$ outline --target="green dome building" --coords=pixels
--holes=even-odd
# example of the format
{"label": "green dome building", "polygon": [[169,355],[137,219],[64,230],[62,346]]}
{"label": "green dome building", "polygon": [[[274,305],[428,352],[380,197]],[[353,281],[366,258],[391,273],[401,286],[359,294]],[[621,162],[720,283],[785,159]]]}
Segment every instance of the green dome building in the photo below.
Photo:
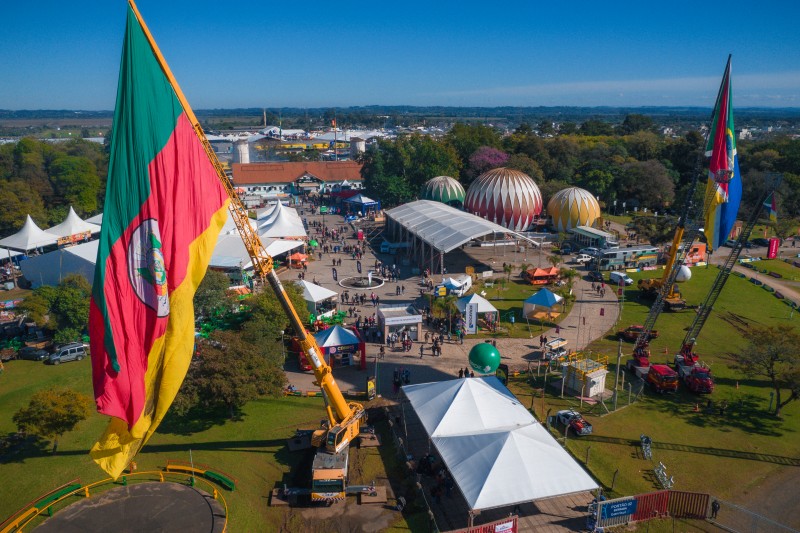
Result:
{"label": "green dome building", "polygon": [[421,198],[423,199],[441,202],[454,207],[462,207],[465,199],[465,191],[462,185],[454,178],[447,176],[437,176],[426,182],[422,189]]}

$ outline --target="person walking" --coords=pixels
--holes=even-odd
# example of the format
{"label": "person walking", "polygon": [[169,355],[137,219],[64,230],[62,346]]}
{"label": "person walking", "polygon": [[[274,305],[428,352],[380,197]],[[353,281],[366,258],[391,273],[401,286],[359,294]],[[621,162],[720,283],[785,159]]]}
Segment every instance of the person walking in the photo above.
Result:
{"label": "person walking", "polygon": [[717,519],[717,517],[719,510],[721,506],[718,500],[715,499],[712,503],[711,506],[711,519]]}
{"label": "person walking", "polygon": [[464,373],[463,369],[459,368],[458,375],[459,378],[462,379],[463,379],[464,375]]}
{"label": "person walking", "polygon": [[420,359],[424,358],[423,357],[424,351],[424,344],[420,343],[419,349],[420,355]]}

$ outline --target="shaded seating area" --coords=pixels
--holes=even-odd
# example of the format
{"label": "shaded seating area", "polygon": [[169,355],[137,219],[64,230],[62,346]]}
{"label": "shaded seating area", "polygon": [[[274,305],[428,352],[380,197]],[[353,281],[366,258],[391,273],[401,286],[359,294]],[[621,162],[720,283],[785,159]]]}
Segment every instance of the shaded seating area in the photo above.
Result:
{"label": "shaded seating area", "polygon": [[556,267],[550,267],[548,268],[533,268],[528,270],[524,273],[524,277],[533,285],[542,285],[556,283],[560,278],[560,270]]}

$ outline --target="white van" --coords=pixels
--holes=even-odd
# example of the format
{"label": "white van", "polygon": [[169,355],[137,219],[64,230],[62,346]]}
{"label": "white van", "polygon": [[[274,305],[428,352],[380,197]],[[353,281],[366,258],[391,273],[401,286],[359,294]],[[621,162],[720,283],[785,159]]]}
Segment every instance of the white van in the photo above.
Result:
{"label": "white van", "polygon": [[453,294],[460,297],[465,295],[472,287],[472,280],[471,276],[467,275],[459,275],[452,278],[459,283],[460,283],[460,287],[452,291]]}
{"label": "white van", "polygon": [[625,272],[619,271],[612,271],[609,275],[609,284],[614,285],[619,285],[624,284],[625,286],[629,286],[633,284],[633,280]]}

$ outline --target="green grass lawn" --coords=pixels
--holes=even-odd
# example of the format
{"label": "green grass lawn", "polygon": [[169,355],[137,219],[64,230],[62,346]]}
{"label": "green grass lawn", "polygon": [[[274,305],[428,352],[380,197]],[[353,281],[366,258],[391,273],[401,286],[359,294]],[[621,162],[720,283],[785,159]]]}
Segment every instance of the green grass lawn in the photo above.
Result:
{"label": "green grass lawn", "polygon": [[[138,471],[159,470],[170,459],[189,460],[189,449],[195,462],[210,465],[238,479],[236,491],[222,491],[229,508],[229,531],[258,531],[277,530],[286,520],[288,511],[283,508],[272,508],[267,505],[270,490],[284,482],[295,487],[291,472],[304,472],[303,454],[287,452],[286,441],[298,427],[314,428],[324,415],[322,398],[287,397],[250,402],[243,410],[241,420],[231,421],[219,412],[186,421],[168,417],[137,458]],[[57,454],[52,456],[50,442],[38,441],[0,455],[0,522],[35,498],[75,478],[87,483],[108,477],[91,461],[87,451],[105,428],[107,418],[94,414],[75,429],[61,438]],[[0,436],[16,430],[12,421],[13,413],[27,403],[34,391],[53,385],[70,387],[91,395],[91,369],[88,360],[54,366],[26,361],[11,361],[0,378]],[[364,477],[380,478],[381,461],[369,457]],[[402,518],[395,526],[401,530],[408,528]]]}
{"label": "green grass lawn", "polygon": [[[653,460],[665,463],[669,474],[675,477],[675,489],[707,491],[723,498],[737,499],[769,476],[800,466],[800,403],[794,402],[785,407],[781,420],[769,414],[770,388],[765,380],[748,378],[732,367],[728,354],[745,346],[741,329],[743,324],[775,325],[789,321],[789,308],[771,294],[739,277],[731,276],[698,339],[697,348],[702,360],[712,367],[717,389],[709,396],[697,396],[681,390],[675,395],[661,396],[645,391],[643,400],[605,416],[601,406],[582,408],[594,426],[594,434],[587,438],[568,438],[567,447],[581,463],[585,463],[588,449],[589,457],[588,468],[604,487],[610,488],[615,471],[619,469],[614,490],[615,495],[654,491],[653,463],[642,459],[638,443],[641,434],[648,434],[654,441]],[[662,335],[652,342],[653,361],[659,363],[671,362],[694,316],[693,309],[675,313],[663,313],[655,325]],[[681,287],[689,305],[700,303],[719,270],[701,267],[692,269],[693,279]],[[625,290],[626,299],[619,327],[644,322],[650,301],[639,302],[635,285]],[[613,388],[618,341],[610,334],[590,344],[590,349],[611,356],[606,387]],[[541,397],[533,405],[539,417],[567,406],[580,408],[576,399],[546,394],[543,407]],[[715,413],[693,412],[696,402],[704,406],[708,398],[717,403],[726,400],[729,406],[724,418]],[[519,380],[511,386],[526,402],[530,402],[531,385]],[[633,344],[623,343],[623,364],[630,356]],[[653,276],[654,272],[630,274],[635,279]],[[628,405],[626,393],[620,395],[618,406]],[[541,377],[534,386],[541,387]]]}

